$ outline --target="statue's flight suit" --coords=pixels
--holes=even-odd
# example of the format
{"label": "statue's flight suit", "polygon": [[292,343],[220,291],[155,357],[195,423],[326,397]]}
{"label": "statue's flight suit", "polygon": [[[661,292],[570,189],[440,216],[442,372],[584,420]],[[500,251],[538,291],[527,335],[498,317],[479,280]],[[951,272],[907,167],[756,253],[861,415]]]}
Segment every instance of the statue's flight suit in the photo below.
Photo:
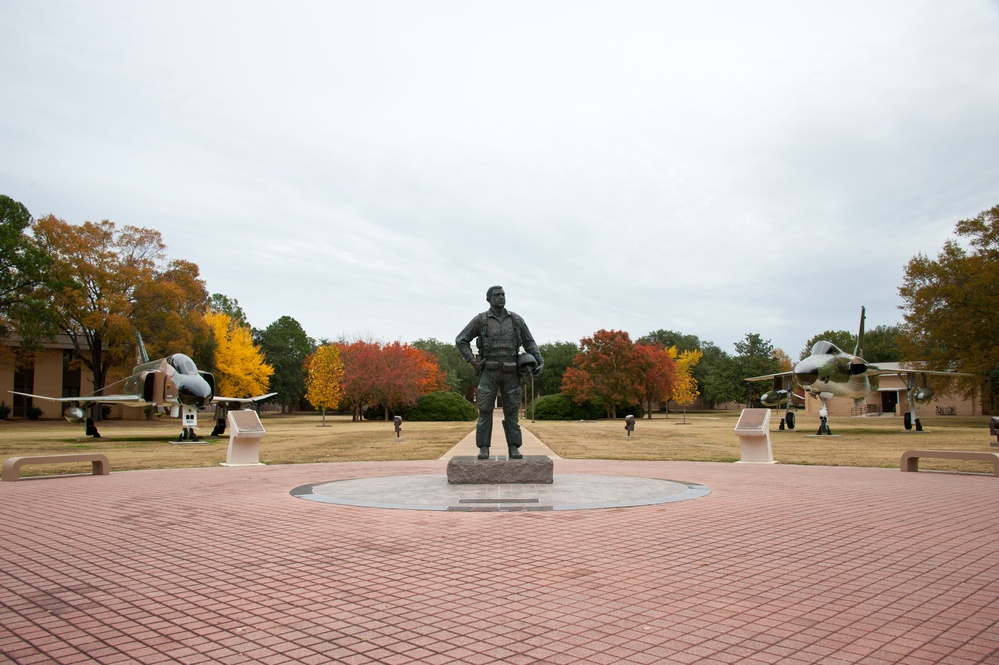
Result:
{"label": "statue's flight suit", "polygon": [[[492,416],[498,391],[503,394],[504,430],[510,458],[519,459],[522,436],[518,420],[518,413],[521,397],[521,375],[517,360],[521,347],[537,361],[537,367],[533,369],[535,376],[539,376],[544,363],[536,343],[522,318],[518,315],[505,309],[505,292],[491,290],[489,300],[492,308],[474,317],[456,338],[456,345],[463,358],[474,365],[481,375],[476,400],[479,413],[476,429],[476,441],[480,459],[488,458],[492,431]],[[476,358],[471,352],[471,341],[476,338],[481,358]]]}

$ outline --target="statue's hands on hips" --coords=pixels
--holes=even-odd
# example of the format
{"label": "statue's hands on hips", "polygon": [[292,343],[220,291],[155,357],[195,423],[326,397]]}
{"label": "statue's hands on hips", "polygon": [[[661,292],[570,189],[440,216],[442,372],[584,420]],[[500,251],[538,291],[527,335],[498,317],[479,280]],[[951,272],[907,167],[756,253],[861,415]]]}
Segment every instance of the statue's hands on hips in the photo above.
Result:
{"label": "statue's hands on hips", "polygon": [[482,362],[477,358],[472,358],[469,362],[472,366],[476,373],[477,374],[481,374],[483,367]]}

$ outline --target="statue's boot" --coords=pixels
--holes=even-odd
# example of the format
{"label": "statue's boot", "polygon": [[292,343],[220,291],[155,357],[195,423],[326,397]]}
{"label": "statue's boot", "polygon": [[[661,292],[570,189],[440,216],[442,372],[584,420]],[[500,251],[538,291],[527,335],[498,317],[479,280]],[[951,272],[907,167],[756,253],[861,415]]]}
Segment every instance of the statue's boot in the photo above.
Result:
{"label": "statue's boot", "polygon": [[520,452],[518,447],[512,446],[508,446],[508,457],[511,459],[522,459],[523,455]]}
{"label": "statue's boot", "polygon": [[490,455],[488,445],[483,447],[479,447],[479,452],[477,457],[479,460],[483,460],[488,459]]}

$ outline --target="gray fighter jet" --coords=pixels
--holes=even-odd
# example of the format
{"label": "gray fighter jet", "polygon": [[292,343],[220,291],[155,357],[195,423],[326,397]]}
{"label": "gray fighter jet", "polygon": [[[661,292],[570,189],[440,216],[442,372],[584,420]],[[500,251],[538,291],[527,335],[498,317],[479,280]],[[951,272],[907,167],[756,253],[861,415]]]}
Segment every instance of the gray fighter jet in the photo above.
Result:
{"label": "gray fighter jet", "polygon": [[[746,382],[770,380],[783,385],[764,394],[761,399],[764,405],[777,406],[792,398],[793,389],[795,385],[821,399],[819,434],[829,434],[827,400],[833,397],[851,397],[860,405],[866,396],[879,389],[879,376],[889,374],[901,376],[907,386],[909,411],[904,414],[904,426],[906,430],[923,430],[916,413],[916,403],[927,403],[935,393],[927,384],[926,376],[972,376],[966,373],[926,370],[904,363],[890,363],[870,364],[862,356],[865,315],[866,308],[862,307],[857,343],[853,353],[846,353],[830,341],[818,341],[812,347],[809,355],[796,364],[792,371],[746,378]],[[789,401],[785,421],[789,429],[794,429],[794,415]]]}
{"label": "gray fighter jet", "polygon": [[252,404],[266,399],[278,393],[270,393],[249,398],[215,396],[215,378],[211,373],[200,371],[189,356],[179,353],[160,359],[150,361],[141,338],[137,334],[137,352],[139,364],[135,366],[131,375],[105,388],[105,390],[122,385],[120,393],[60,398],[10,391],[14,394],[72,405],[62,413],[70,423],[84,423],[86,435],[99,439],[100,435],[94,423],[93,410],[104,404],[116,404],[133,407],[154,406],[168,411],[172,417],[183,416],[182,431],[177,441],[196,441],[197,413],[211,404],[216,404],[216,426],[211,435],[221,435],[225,429],[225,415],[228,409]]}

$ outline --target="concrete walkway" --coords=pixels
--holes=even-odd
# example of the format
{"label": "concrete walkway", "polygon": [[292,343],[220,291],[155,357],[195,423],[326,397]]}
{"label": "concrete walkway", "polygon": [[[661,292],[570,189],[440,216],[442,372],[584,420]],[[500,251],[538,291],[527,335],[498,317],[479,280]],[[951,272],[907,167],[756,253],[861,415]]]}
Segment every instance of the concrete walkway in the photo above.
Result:
{"label": "concrete walkway", "polygon": [[989,476],[873,469],[706,463],[556,460],[556,473],[675,479],[703,483],[712,493],[694,500],[640,507],[562,512],[426,512],[324,504],[292,497],[290,490],[309,483],[443,473],[447,463],[440,460],[140,471],[0,483],[0,663],[389,663],[999,663],[999,479]]}
{"label": "concrete walkway", "polygon": [[[533,433],[527,430],[530,425],[530,419],[521,418],[520,422],[522,434],[522,445],[520,450],[522,455],[546,455],[554,460],[563,459],[542,443]],[[508,451],[502,426],[502,409],[498,408],[493,412],[493,427],[490,448],[491,455],[506,455]],[[475,429],[453,448],[443,455],[440,459],[447,460],[455,456],[474,456],[478,454],[478,448],[476,444]]]}

